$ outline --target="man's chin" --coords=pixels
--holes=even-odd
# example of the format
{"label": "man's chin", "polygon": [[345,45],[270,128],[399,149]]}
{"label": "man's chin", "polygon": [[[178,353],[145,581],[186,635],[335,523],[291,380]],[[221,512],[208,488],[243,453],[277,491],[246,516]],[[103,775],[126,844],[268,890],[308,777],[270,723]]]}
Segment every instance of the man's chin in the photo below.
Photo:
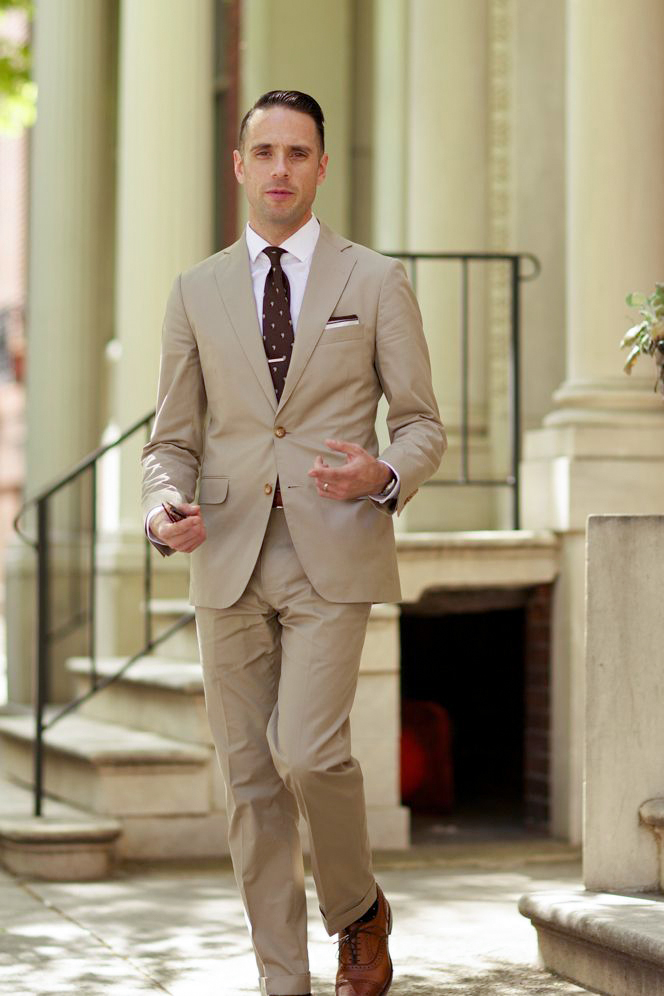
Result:
{"label": "man's chin", "polygon": [[282,205],[281,210],[278,205],[264,213],[264,220],[271,225],[277,225],[281,227],[298,227],[307,217],[310,212],[309,209],[303,209],[300,207]]}

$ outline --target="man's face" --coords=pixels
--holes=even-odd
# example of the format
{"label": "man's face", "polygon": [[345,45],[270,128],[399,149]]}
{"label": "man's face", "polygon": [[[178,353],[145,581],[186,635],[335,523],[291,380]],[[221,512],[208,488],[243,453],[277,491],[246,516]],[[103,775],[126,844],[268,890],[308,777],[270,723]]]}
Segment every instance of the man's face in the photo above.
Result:
{"label": "man's face", "polygon": [[328,158],[322,152],[315,122],[308,114],[279,106],[257,109],[251,117],[245,133],[243,150],[233,152],[236,179],[244,186],[249,206],[249,222],[261,235],[275,230],[289,234],[295,231],[309,219],[317,188],[324,180]]}

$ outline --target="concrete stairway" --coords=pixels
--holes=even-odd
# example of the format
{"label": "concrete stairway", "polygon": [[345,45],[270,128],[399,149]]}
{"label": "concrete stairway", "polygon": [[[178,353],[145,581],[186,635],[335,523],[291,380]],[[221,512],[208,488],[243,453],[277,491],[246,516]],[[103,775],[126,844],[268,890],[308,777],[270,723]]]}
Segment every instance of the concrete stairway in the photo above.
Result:
{"label": "concrete stairway", "polygon": [[43,817],[30,816],[33,805],[32,793],[27,789],[5,779],[0,779],[0,861],[10,871],[17,875],[56,880],[82,880],[103,878],[109,874],[115,861],[116,843],[122,829],[119,820],[89,814],[76,808],[49,798],[43,800]]}
{"label": "concrete stairway", "polygon": [[[115,819],[121,831],[114,844],[116,858],[129,859],[206,858],[227,854],[227,822],[224,790],[208,726],[194,624],[184,627],[160,647],[160,655],[147,657],[131,666],[125,674],[54,725],[45,735],[44,785],[47,795],[76,807],[87,815],[89,828],[98,820],[97,833]],[[364,767],[371,836],[375,847],[398,848],[408,844],[408,811],[399,803],[398,760],[388,746],[398,741],[398,655],[395,651],[399,615],[394,607],[376,606],[372,612],[353,715],[358,731],[353,748]],[[0,716],[0,767],[12,783],[31,786],[34,722],[29,715]],[[171,600],[153,604],[157,634],[190,608],[185,602]],[[91,685],[90,659],[76,656],[67,663],[77,695]],[[96,672],[103,677],[116,673],[124,658],[98,659]],[[362,718],[378,709],[385,718],[380,730]],[[306,850],[306,827],[300,826]]]}
{"label": "concrete stairway", "polygon": [[537,931],[540,962],[552,971],[593,991],[611,996],[664,996],[664,901],[661,895],[599,893],[580,889],[558,892],[539,892],[523,896],[519,903],[519,911],[530,920]]}

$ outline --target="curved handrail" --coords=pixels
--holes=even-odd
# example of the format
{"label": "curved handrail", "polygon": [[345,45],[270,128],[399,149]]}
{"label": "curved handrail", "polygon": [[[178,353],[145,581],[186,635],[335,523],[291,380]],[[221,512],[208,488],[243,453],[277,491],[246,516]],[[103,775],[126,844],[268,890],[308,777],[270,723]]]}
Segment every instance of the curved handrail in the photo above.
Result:
{"label": "curved handrail", "polygon": [[36,549],[38,544],[22,532],[19,523],[26,511],[40,502],[48,499],[94,464],[109,451],[123,442],[140,429],[148,425],[154,418],[156,411],[153,410],[135,422],[115,439],[98,447],[63,474],[47,485],[34,495],[24,501],[13,521],[13,527],[21,539],[29,545]]}

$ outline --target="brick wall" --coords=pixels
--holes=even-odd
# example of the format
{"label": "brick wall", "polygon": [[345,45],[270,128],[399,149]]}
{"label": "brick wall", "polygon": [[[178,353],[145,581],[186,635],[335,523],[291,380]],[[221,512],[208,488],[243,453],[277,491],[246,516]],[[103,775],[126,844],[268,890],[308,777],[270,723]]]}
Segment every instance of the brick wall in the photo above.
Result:
{"label": "brick wall", "polygon": [[524,812],[526,825],[533,829],[547,830],[549,826],[550,803],[550,688],[551,599],[552,585],[543,584],[530,591],[525,606],[524,716]]}

